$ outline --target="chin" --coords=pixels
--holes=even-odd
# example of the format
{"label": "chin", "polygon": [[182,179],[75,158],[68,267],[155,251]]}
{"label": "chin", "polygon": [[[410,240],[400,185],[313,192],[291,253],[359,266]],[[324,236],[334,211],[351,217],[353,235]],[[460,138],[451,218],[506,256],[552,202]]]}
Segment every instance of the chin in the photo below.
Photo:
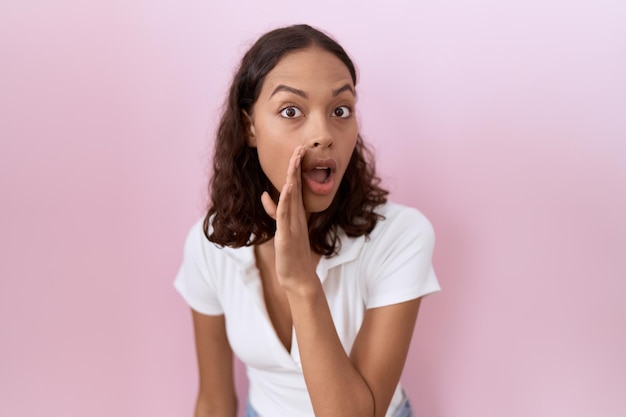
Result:
{"label": "chin", "polygon": [[328,209],[332,203],[335,195],[335,192],[331,195],[325,196],[320,196],[314,195],[304,196],[304,207],[306,212],[310,214],[313,213],[319,213],[324,211]]}

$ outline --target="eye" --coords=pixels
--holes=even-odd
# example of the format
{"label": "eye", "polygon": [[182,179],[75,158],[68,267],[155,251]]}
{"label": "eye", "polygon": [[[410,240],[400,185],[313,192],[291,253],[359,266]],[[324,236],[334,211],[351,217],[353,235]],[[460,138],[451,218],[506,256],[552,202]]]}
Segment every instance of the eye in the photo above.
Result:
{"label": "eye", "polygon": [[349,118],[351,114],[351,110],[349,106],[341,106],[334,109],[332,114],[334,117],[345,118]]}
{"label": "eye", "polygon": [[294,106],[290,106],[285,108],[280,111],[280,115],[285,118],[289,118],[290,119],[302,116],[302,111],[296,107]]}

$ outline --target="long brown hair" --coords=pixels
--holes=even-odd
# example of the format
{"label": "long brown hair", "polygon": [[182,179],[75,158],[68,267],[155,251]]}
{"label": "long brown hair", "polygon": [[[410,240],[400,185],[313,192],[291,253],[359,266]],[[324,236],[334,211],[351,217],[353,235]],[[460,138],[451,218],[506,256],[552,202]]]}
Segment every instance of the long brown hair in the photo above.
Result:
{"label": "long brown hair", "polygon": [[[218,129],[213,158],[213,175],[209,184],[210,203],[204,221],[204,232],[209,240],[221,246],[238,247],[260,244],[272,238],[276,229],[275,221],[264,212],[260,197],[265,190],[272,194],[273,186],[262,170],[256,149],[246,144],[246,123],[242,111],[250,112],[260,93],[265,77],[285,54],[315,45],[337,56],[347,66],[356,87],[357,76],[354,64],[342,47],[328,35],[308,25],[294,25],[273,30],[261,36],[245,55],[234,78]],[[366,235],[372,231],[380,217],[374,210],[379,205],[385,203],[388,192],[379,186],[380,180],[375,171],[373,155],[359,135],[352,156],[334,200],[325,211],[311,214],[308,223],[311,247],[316,253],[329,256],[337,253],[340,249],[338,226],[350,237]]]}

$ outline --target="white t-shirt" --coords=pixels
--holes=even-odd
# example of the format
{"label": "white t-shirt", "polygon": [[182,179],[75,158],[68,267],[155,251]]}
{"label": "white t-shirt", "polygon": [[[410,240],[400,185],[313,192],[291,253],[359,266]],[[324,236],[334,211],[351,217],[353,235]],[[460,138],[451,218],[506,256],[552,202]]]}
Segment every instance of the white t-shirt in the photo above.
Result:
{"label": "white t-shirt", "polygon": [[[232,349],[246,366],[249,383],[249,402],[261,416],[276,417],[310,417],[314,415],[312,406],[304,380],[295,333],[293,334],[291,352],[287,351],[277,336],[265,306],[261,280],[256,265],[253,247],[232,248],[216,246],[205,237],[200,220],[192,227],[185,244],[184,259],[175,281],[175,286],[192,309],[207,315],[225,315],[227,336]],[[336,329],[345,351],[349,354],[362,322],[365,310],[415,299],[440,289],[431,262],[434,243],[433,228],[425,216],[415,209],[397,204],[387,203],[376,210],[386,218],[379,221],[369,237],[350,238],[340,231],[341,248],[338,255],[321,258],[316,270],[322,284]],[[398,385],[386,415],[390,416],[402,400],[402,388]]]}

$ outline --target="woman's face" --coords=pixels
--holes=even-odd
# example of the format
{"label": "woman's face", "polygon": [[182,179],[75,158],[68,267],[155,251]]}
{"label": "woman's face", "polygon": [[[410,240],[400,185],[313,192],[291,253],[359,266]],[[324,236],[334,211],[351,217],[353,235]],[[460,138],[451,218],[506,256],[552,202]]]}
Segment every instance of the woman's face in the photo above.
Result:
{"label": "woman's face", "polygon": [[261,167],[275,188],[280,191],[285,183],[290,157],[297,146],[306,145],[306,152],[302,161],[302,191],[305,210],[309,213],[323,211],[331,204],[351,157],[357,140],[358,132],[355,110],[356,97],[350,72],[343,62],[331,53],[316,47],[312,47],[286,54],[266,76],[259,96],[248,116],[250,124],[248,144],[257,148]]}

